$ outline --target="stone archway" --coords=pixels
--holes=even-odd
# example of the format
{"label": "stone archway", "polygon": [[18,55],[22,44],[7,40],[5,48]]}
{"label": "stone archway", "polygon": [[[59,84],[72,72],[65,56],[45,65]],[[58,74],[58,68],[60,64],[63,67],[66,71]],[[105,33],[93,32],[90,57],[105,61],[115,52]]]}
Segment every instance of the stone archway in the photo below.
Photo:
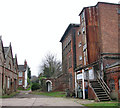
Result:
{"label": "stone archway", "polygon": [[46,81],[47,88],[47,92],[53,91],[52,90],[52,82],[49,80]]}

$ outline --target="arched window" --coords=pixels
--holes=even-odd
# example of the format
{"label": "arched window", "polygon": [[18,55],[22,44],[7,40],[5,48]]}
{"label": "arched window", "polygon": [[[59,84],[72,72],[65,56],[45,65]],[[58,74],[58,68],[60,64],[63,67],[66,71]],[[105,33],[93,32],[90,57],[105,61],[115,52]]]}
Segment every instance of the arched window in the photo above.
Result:
{"label": "arched window", "polygon": [[115,83],[114,79],[110,79],[109,84],[110,84],[110,88],[111,90],[115,90]]}

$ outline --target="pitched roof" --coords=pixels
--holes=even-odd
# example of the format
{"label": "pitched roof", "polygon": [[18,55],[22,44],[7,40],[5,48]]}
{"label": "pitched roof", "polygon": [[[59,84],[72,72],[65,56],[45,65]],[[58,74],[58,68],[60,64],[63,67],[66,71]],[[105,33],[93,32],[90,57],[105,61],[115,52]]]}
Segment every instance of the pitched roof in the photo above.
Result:
{"label": "pitched roof", "polygon": [[24,65],[18,65],[18,71],[24,71],[24,73],[26,69],[25,69]]}
{"label": "pitched roof", "polygon": [[61,42],[62,42],[72,27],[79,27],[81,25],[79,24],[75,24],[71,23],[71,25],[70,23],[63,35],[60,41]]}
{"label": "pitched roof", "polygon": [[10,47],[4,47],[4,51],[5,55],[6,55],[9,48]]}
{"label": "pitched roof", "polygon": [[0,44],[2,48],[2,52],[5,59],[4,47],[3,46],[2,36],[0,36],[0,43],[2,44]]}

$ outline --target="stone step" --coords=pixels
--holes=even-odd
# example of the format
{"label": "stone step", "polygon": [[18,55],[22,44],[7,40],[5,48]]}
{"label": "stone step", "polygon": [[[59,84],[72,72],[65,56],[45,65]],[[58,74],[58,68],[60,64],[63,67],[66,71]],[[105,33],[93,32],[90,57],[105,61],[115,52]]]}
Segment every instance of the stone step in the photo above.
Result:
{"label": "stone step", "polygon": [[93,88],[97,90],[101,89],[104,90],[102,88]]}
{"label": "stone step", "polygon": [[94,89],[95,92],[106,92],[102,89]]}
{"label": "stone step", "polygon": [[101,86],[97,81],[93,81],[91,84],[96,94],[100,101],[109,101],[111,99],[109,97]]}
{"label": "stone step", "polygon": [[97,95],[98,97],[109,96],[107,94],[99,94]]}
{"label": "stone step", "polygon": [[100,99],[109,99],[109,97],[105,96],[101,97],[98,98]]}
{"label": "stone step", "polygon": [[110,101],[110,99],[100,99],[100,101]]}
{"label": "stone step", "polygon": [[100,86],[91,86],[94,88],[103,88]]}

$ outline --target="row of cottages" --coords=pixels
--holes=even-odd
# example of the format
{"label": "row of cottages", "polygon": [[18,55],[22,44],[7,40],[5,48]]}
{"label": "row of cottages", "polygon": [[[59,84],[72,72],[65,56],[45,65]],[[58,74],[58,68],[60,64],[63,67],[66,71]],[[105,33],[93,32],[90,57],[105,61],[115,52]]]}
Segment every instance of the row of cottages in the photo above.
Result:
{"label": "row of cottages", "polygon": [[9,47],[3,47],[3,44],[1,36],[0,38],[0,95],[9,94],[16,91],[19,85],[20,85],[20,81],[18,81],[19,77],[18,72],[20,73],[21,71],[18,64],[17,58],[16,54],[14,59],[13,56],[13,55],[11,43],[10,43]]}
{"label": "row of cottages", "polygon": [[98,2],[95,6],[85,7],[82,10],[79,15],[80,17],[80,24],[69,24],[69,25],[66,30],[60,41],[62,44],[62,58],[63,72],[65,72],[69,73],[69,78],[68,88],[71,90],[75,90],[76,96],[79,97],[79,91],[82,90],[82,98],[84,99],[88,97],[88,99],[94,99],[97,101],[107,101],[113,99],[119,99],[120,101],[120,5],[118,4],[108,3],[102,2]]}

